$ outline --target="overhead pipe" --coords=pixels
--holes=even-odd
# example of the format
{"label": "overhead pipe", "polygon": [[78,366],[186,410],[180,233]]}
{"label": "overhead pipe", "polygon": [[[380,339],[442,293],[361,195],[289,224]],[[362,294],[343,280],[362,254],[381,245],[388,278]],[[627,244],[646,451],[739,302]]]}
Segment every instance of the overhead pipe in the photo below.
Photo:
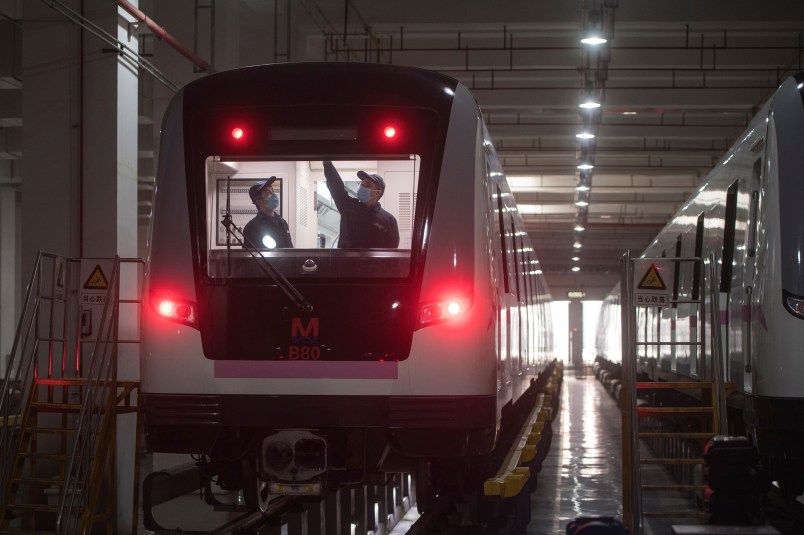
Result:
{"label": "overhead pipe", "polygon": [[[514,51],[521,52],[546,51],[550,52],[571,51],[579,50],[577,45],[548,46],[512,46],[508,41],[506,45],[470,46],[460,41],[457,46],[429,46],[415,47],[398,45],[390,47],[385,50],[397,52],[410,52],[421,53],[444,52],[476,52]],[[612,45],[608,47],[613,51],[624,51],[628,50],[645,51],[711,51],[711,45],[702,44],[689,46],[681,45]],[[744,50],[779,51],[800,51],[802,47],[798,45],[730,45],[718,47],[718,50],[740,51]],[[338,41],[343,41],[344,35],[340,33],[325,32],[323,36],[329,45],[328,53],[342,53],[345,49],[333,48]],[[376,51],[375,47],[363,46],[349,46],[349,51],[359,54],[372,53]],[[366,32],[349,32],[347,38],[365,38]],[[507,34],[512,38],[514,34]],[[460,31],[457,38],[460,40]]]}
{"label": "overhead pipe", "polygon": [[207,72],[213,72],[210,64],[198,56],[176,40],[174,37],[148,17],[143,12],[126,0],[115,0],[116,3],[137,20],[145,24],[152,33],[159,39],[165,42],[194,64],[200,71]]}

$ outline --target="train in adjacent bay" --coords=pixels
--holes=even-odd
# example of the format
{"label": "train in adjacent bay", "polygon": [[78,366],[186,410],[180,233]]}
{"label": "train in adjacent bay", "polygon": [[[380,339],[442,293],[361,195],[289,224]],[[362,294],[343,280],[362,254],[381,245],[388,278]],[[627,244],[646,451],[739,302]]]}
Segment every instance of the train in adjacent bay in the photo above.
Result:
{"label": "train in adjacent bay", "polygon": [[[751,436],[773,479],[792,497],[804,492],[804,276],[804,208],[804,72],[784,80],[734,144],[642,254],[645,258],[708,258],[715,255],[724,379],[735,388],[727,400],[729,432]],[[646,309],[640,315],[637,327],[643,340],[651,341],[637,352],[638,372],[646,380],[680,380],[703,377],[709,372],[711,351],[682,341],[695,340],[701,329],[712,329],[708,313],[701,315],[689,301],[699,298],[701,267],[689,262],[678,262],[673,279],[666,282],[674,300],[688,303]],[[597,352],[600,365],[616,375],[621,356],[621,296],[619,284],[604,301],[597,330]],[[708,288],[702,296],[711,307]]]}
{"label": "train in adjacent bay", "polygon": [[[326,488],[365,481],[390,470],[414,473],[419,502],[425,508],[448,474],[484,466],[516,402],[554,366],[548,288],[476,102],[466,87],[450,77],[420,69],[371,64],[302,63],[256,66],[214,74],[186,85],[172,100],[163,119],[146,274],[140,397],[147,443],[150,451],[193,454],[200,457],[202,474],[227,489],[243,488],[248,505],[264,508],[274,494],[319,494]],[[326,183],[325,162],[333,162],[350,197],[357,195],[362,176],[379,175],[385,188],[379,203],[398,223],[398,247],[341,247],[341,213]],[[286,221],[293,248],[244,240],[243,228],[258,213],[250,193],[268,181],[278,199],[275,210]]]}

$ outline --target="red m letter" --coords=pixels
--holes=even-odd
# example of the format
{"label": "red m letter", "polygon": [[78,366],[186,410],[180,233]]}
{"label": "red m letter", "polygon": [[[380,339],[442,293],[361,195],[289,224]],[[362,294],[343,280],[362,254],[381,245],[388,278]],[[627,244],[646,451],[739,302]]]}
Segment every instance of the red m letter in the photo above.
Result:
{"label": "red m letter", "polygon": [[306,327],[302,325],[302,321],[300,317],[295,317],[292,319],[291,334],[294,337],[298,336],[307,337],[318,337],[319,329],[319,317],[311,317]]}

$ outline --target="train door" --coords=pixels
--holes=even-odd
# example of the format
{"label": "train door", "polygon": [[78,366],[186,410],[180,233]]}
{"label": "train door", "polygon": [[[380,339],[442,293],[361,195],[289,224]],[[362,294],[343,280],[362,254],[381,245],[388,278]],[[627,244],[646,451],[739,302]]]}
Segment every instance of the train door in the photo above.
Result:
{"label": "train door", "polygon": [[[689,315],[690,341],[690,376],[694,377],[698,377],[700,372],[702,363],[701,352],[695,341],[700,339],[698,332],[703,318],[701,312],[703,308],[694,306]],[[698,217],[695,234],[694,257],[698,258],[702,258],[704,253],[704,239],[705,213],[701,213]],[[691,290],[692,300],[704,299],[701,293],[701,286],[702,274],[701,263],[696,262],[693,267],[692,287]],[[697,308],[698,312],[693,311]]]}
{"label": "train door", "polygon": [[505,208],[503,200],[503,193],[500,186],[496,183],[494,197],[495,197],[494,210],[497,215],[496,221],[498,226],[497,232],[500,242],[500,253],[499,257],[501,268],[497,279],[502,279],[502,284],[498,283],[497,288],[499,293],[497,307],[499,329],[498,334],[498,353],[500,357],[500,362],[502,386],[502,394],[504,399],[510,399],[512,383],[511,348],[511,286],[509,276],[509,251],[506,235],[508,234],[505,223]]}
{"label": "train door", "polygon": [[[672,290],[672,303],[669,309],[670,321],[670,361],[669,365],[672,372],[677,372],[677,343],[680,339],[677,332],[678,316],[678,305],[681,275],[681,263],[677,262],[675,266]],[[682,251],[682,235],[678,234],[674,252],[674,258],[680,258]]]}
{"label": "train door", "polygon": [[742,271],[739,266],[735,271],[735,265],[741,266],[743,252],[736,252],[736,239],[739,184],[740,180],[736,180],[728,187],[725,210],[722,252],[719,277],[719,288],[721,319],[722,353],[725,357],[724,362],[724,374],[729,381],[736,382],[742,372],[740,362],[742,358],[741,344],[739,339],[741,335],[741,323],[739,317],[744,300],[736,289],[741,288]]}
{"label": "train door", "polygon": [[[663,372],[669,372],[671,369],[671,358],[672,344],[668,344],[668,339],[672,336],[670,327],[673,311],[672,307],[665,307],[656,309],[657,317],[657,351],[658,365]],[[668,255],[665,249],[660,256],[665,259]]]}
{"label": "train door", "polygon": [[761,154],[753,161],[751,177],[747,188],[750,193],[750,197],[747,218],[747,231],[745,235],[745,259],[743,268],[745,300],[746,304],[742,320],[741,345],[743,352],[741,365],[744,371],[742,375],[742,384],[745,394],[752,393],[752,357],[754,353],[754,341],[756,337],[753,331],[758,322],[753,321],[754,312],[760,310],[757,298],[758,293],[754,292],[757,269],[756,263],[757,249],[757,243],[759,228],[761,191],[763,186],[763,158],[760,151],[764,149],[765,143],[761,140],[752,147],[752,152]]}
{"label": "train door", "polygon": [[[681,375],[691,376],[691,362],[695,346],[690,343],[692,336],[693,315],[697,309],[696,305],[687,302],[676,304],[676,338],[680,343],[676,347],[676,372]],[[681,300],[688,301],[692,298],[692,293],[695,264],[691,262],[680,262],[676,270],[678,277],[678,291],[673,293]],[[681,237],[681,257],[688,258],[695,256],[696,226],[687,229]]]}
{"label": "train door", "polygon": [[513,290],[515,290],[513,306],[512,305],[511,332],[512,366],[515,392],[514,397],[518,397],[519,393],[519,380],[523,374],[523,364],[522,360],[523,354],[522,339],[523,327],[522,323],[523,319],[522,302],[521,271],[517,251],[519,248],[517,237],[517,230],[513,215],[509,215],[511,243],[510,258],[513,270],[512,276],[514,280]]}

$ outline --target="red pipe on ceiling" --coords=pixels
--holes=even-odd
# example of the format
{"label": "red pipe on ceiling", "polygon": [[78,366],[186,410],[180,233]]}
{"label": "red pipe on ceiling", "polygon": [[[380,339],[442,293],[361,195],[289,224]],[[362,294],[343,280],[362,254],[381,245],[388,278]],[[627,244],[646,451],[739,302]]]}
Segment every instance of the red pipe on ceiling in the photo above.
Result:
{"label": "red pipe on ceiling", "polygon": [[136,19],[146,24],[150,31],[158,38],[164,41],[193,63],[198,68],[202,71],[211,71],[211,66],[206,61],[199,57],[180,43],[171,35],[136,7],[126,0],[115,0],[116,3]]}

